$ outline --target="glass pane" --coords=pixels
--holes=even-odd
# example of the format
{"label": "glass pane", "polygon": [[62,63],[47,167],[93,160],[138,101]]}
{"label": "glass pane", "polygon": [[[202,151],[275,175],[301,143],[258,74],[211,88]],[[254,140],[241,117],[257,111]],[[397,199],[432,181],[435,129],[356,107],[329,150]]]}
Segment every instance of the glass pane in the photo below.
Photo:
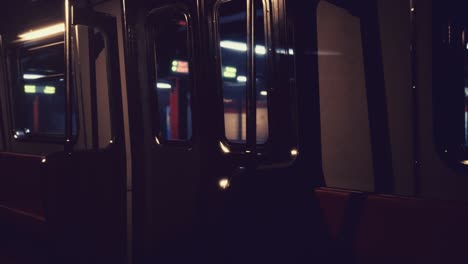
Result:
{"label": "glass pane", "polygon": [[[14,104],[14,110],[15,138],[20,138],[35,134],[56,137],[63,137],[65,132],[65,73],[64,50],[63,38],[59,38],[44,44],[22,48],[17,50],[18,58],[18,75],[14,79],[18,80],[17,87],[13,90]],[[76,126],[73,127],[74,133],[76,135]]]}
{"label": "glass pane", "polygon": [[[235,143],[244,143],[246,139],[246,115],[247,69],[247,62],[246,1],[232,1],[221,4],[218,10],[218,28],[220,41],[221,63],[221,73],[223,80],[223,92],[225,127],[225,135],[228,140]],[[267,53],[265,42],[264,19],[262,1],[256,1],[255,36],[256,79],[257,91],[257,143],[265,143],[268,137],[268,124],[266,70],[266,57]]]}
{"label": "glass pane", "polygon": [[192,129],[190,99],[190,80],[189,76],[190,72],[189,65],[187,20],[185,14],[178,12],[161,16],[159,14],[154,28],[154,43],[156,59],[155,65],[156,69],[156,81],[153,86],[157,94],[160,120],[160,126],[159,137],[166,140],[187,140],[191,138],[192,134]]}

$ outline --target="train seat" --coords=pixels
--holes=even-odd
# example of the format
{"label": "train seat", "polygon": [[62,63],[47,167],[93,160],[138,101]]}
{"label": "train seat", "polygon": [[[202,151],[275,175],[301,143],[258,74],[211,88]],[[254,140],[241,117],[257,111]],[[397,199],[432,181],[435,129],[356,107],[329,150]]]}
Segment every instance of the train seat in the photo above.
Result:
{"label": "train seat", "polygon": [[468,237],[468,207],[462,204],[456,205],[436,201],[394,196],[380,195],[369,195],[362,206],[353,247],[355,254],[358,263],[468,263],[468,255],[464,254],[464,246],[466,247],[466,237]]}
{"label": "train seat", "polygon": [[348,206],[352,196],[356,192],[344,190],[328,188],[318,188],[314,191],[319,202],[320,208],[321,208],[324,220],[328,228],[328,232],[332,239],[337,239],[342,231],[345,221],[345,212]]}
{"label": "train seat", "polygon": [[0,166],[1,170],[0,179],[0,219],[9,226],[14,225],[21,228],[31,228],[31,231],[40,231],[45,228],[45,214],[42,189],[43,184],[41,174],[41,164],[43,157],[40,156],[0,152]]}

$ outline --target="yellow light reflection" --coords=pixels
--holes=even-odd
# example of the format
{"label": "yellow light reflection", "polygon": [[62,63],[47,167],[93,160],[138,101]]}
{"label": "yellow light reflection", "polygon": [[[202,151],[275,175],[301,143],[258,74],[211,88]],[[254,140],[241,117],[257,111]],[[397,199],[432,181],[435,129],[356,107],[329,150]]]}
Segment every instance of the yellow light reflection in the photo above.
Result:
{"label": "yellow light reflection", "polygon": [[298,154],[298,150],[296,149],[292,149],[290,153],[291,153],[292,156],[297,156]]}
{"label": "yellow light reflection", "polygon": [[220,178],[218,185],[219,183],[219,187],[224,190],[228,188],[230,186],[230,182],[229,179],[225,178],[221,179]]}
{"label": "yellow light reflection", "polygon": [[220,147],[224,154],[225,153],[230,153],[230,149],[225,145],[221,142],[219,142]]}
{"label": "yellow light reflection", "polygon": [[468,165],[468,160],[462,160],[461,163],[465,165]]}
{"label": "yellow light reflection", "polygon": [[31,40],[38,39],[62,33],[65,31],[65,24],[63,23],[59,23],[61,24],[56,24],[51,26],[45,27],[27,32],[19,35],[18,36],[21,40],[26,41]]}

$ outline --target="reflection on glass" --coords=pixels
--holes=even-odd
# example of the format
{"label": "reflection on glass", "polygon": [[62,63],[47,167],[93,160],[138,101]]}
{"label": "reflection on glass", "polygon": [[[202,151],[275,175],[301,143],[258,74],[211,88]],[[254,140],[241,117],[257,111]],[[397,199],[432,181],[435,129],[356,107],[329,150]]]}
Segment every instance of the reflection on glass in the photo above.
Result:
{"label": "reflection on glass", "polygon": [[[218,28],[220,41],[221,63],[221,75],[223,79],[224,112],[225,130],[225,135],[228,140],[235,143],[245,143],[246,137],[246,99],[248,74],[247,69],[247,62],[246,1],[231,1],[221,4],[218,10]],[[254,51],[256,63],[256,73],[257,107],[256,111],[257,131],[256,139],[259,144],[265,143],[268,137],[268,120],[266,74],[266,55],[267,53],[265,40],[264,19],[262,1],[255,1],[256,6],[255,29],[255,46]]]}
{"label": "reflection on glass", "polygon": [[[65,74],[64,51],[63,36],[59,36],[40,43],[24,43],[18,46],[15,51],[17,55],[18,69],[12,79],[17,80],[17,85],[13,88],[14,122],[15,127],[14,138],[20,138],[32,135],[39,135],[57,137],[63,137],[65,129]],[[73,127],[74,133],[76,135],[76,126]]]}
{"label": "reflection on glass", "polygon": [[156,83],[152,84],[157,95],[159,111],[159,137],[166,140],[187,140],[191,138],[192,134],[192,128],[190,100],[190,80],[189,76],[190,72],[189,64],[187,20],[185,14],[169,9],[160,13],[154,23],[154,42],[156,77]]}

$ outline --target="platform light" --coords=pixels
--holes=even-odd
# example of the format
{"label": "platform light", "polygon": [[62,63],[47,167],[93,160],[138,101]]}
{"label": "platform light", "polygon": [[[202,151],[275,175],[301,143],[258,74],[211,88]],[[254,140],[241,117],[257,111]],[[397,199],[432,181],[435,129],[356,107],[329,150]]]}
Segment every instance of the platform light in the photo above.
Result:
{"label": "platform light", "polygon": [[53,86],[45,86],[44,91],[43,89],[44,94],[55,94],[56,90],[57,89]]}
{"label": "platform light", "polygon": [[65,32],[65,25],[64,23],[61,23],[57,24],[41,28],[29,31],[19,35],[18,36],[21,40],[25,41],[43,38]]}
{"label": "platform light", "polygon": [[228,188],[230,186],[230,182],[229,179],[225,178],[223,178],[219,180],[218,184],[220,188],[224,190]]}
{"label": "platform light", "polygon": [[157,86],[157,88],[160,89],[171,89],[172,87],[170,84],[166,83],[159,83],[158,81]]}
{"label": "platform light", "polygon": [[[238,51],[242,52],[246,52],[247,51],[247,47],[246,43],[233,41],[227,40],[224,40],[220,41],[220,46],[223,48]],[[258,55],[265,55],[267,51],[265,47],[265,46],[260,45],[256,45],[255,48],[255,53]]]}
{"label": "platform light", "polygon": [[237,81],[240,82],[246,82],[247,81],[247,77],[245,76],[240,75],[237,77]]}
{"label": "platform light", "polygon": [[34,85],[24,85],[24,92],[29,94],[33,94],[36,93],[36,86]]}
{"label": "platform light", "polygon": [[263,96],[267,96],[268,94],[268,92],[266,91],[260,91],[260,94]]}
{"label": "platform light", "polygon": [[35,74],[23,74],[23,79],[28,80],[33,80],[45,77],[45,75]]}

